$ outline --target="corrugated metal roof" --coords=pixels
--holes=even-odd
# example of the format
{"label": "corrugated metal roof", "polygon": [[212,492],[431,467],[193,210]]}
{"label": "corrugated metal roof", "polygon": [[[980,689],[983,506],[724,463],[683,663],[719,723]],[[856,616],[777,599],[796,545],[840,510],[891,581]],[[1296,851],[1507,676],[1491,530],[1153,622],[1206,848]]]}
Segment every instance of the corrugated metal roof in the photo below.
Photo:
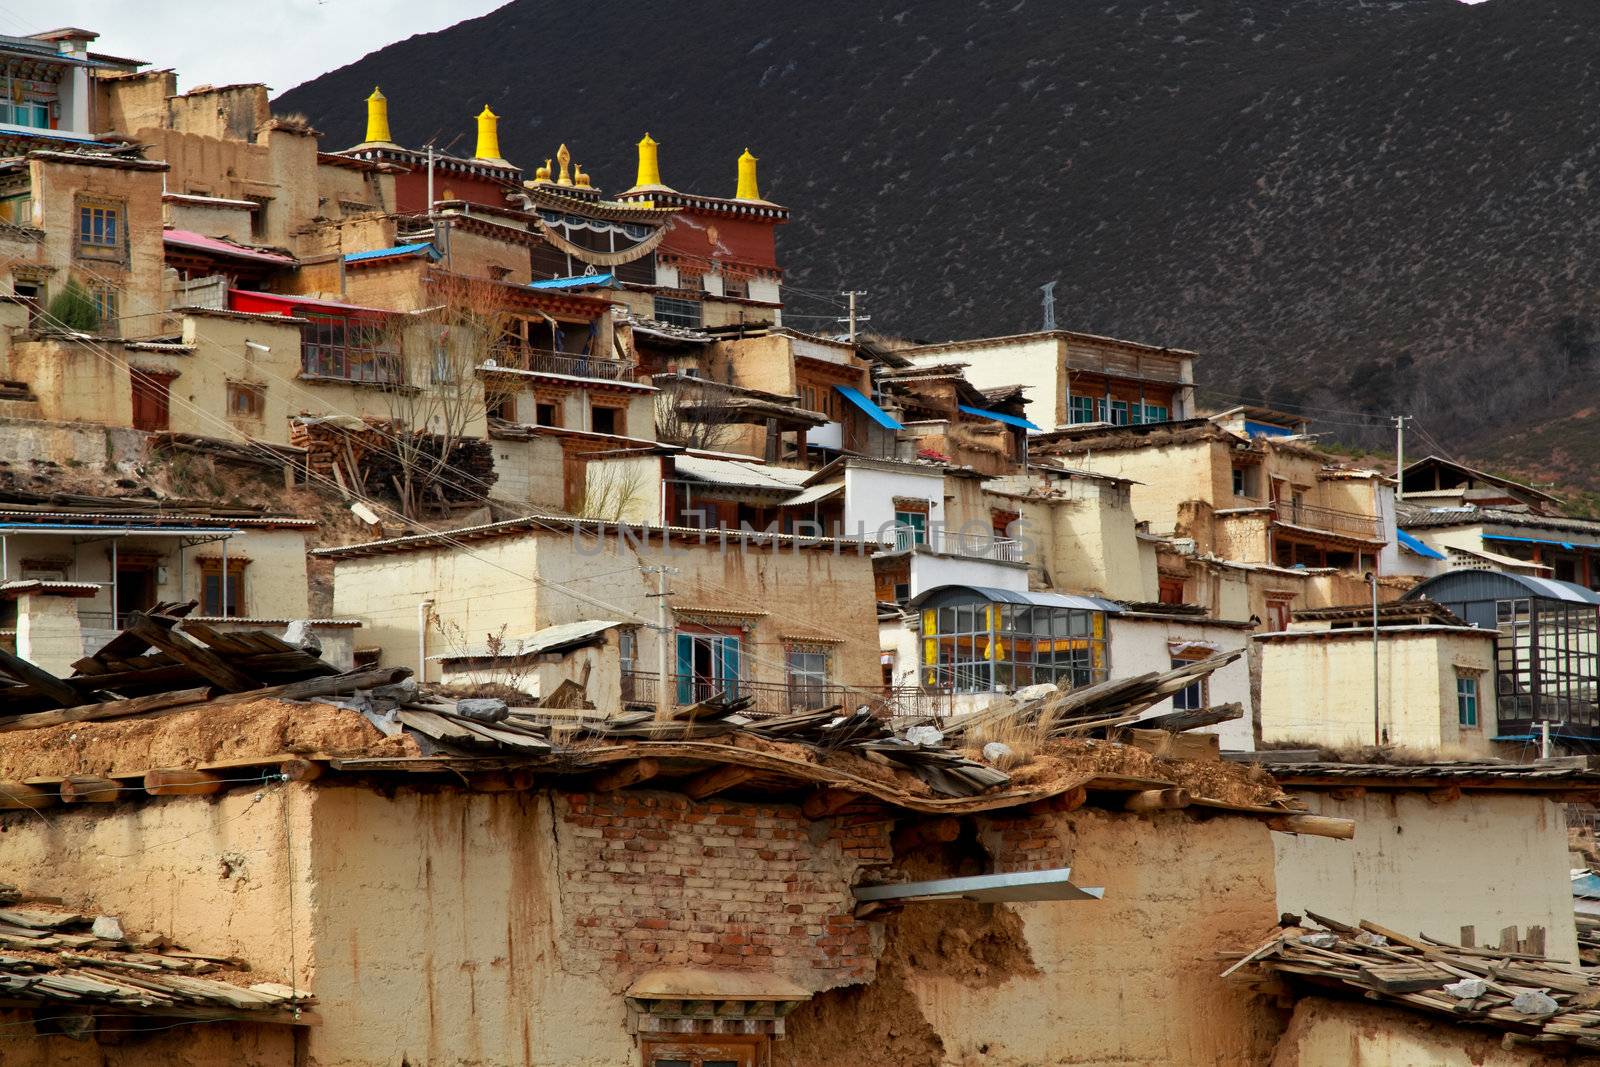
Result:
{"label": "corrugated metal roof", "polygon": [[1525,597],[1529,596],[1573,603],[1600,604],[1600,594],[1573,583],[1547,578],[1502,571],[1464,569],[1452,571],[1424,580],[1407,592],[1402,599],[1431,599],[1443,603],[1462,614],[1454,605]]}
{"label": "corrugated metal roof", "polygon": [[297,261],[291,256],[243,246],[230,241],[205,236],[191,231],[178,229],[167,229],[162,232],[165,243],[232,258],[280,266],[293,266]]}
{"label": "corrugated metal roof", "polygon": [[883,428],[891,430],[903,429],[902,425],[868,397],[852,386],[836,385],[836,390],[854,405],[865,413]]}
{"label": "corrugated metal roof", "polygon": [[691,456],[678,456],[675,461],[675,469],[679,475],[704,483],[789,492],[797,490],[812,472]]}
{"label": "corrugated metal roof", "polygon": [[1048,607],[1058,607],[1114,613],[1119,613],[1124,610],[1121,604],[1093,596],[1035,592],[1024,592],[993,587],[962,584],[938,586],[922,592],[908,602],[908,607],[915,608],[935,597],[961,591],[966,591],[991,602]]}
{"label": "corrugated metal roof", "polygon": [[399,246],[348,253],[343,256],[343,261],[347,263],[368,261],[386,258],[425,254],[432,260],[443,258],[430,242],[417,242]]}
{"label": "corrugated metal roof", "polygon": [[967,414],[989,419],[1021,428],[1042,432],[1042,428],[1026,419],[1004,413],[987,410],[965,405],[957,405],[960,411]]}
{"label": "corrugated metal roof", "polygon": [[780,501],[781,506],[797,506],[817,502],[831,497],[843,492],[845,488],[844,483],[827,483],[807,487],[793,497]]}
{"label": "corrugated metal roof", "polygon": [[614,620],[587,620],[546,627],[526,636],[505,638],[496,642],[496,647],[491,649],[488,641],[476,643],[465,648],[429,656],[429,661],[446,661],[467,659],[512,658],[549,652],[554,652],[589,644],[609,629],[630,624]]}

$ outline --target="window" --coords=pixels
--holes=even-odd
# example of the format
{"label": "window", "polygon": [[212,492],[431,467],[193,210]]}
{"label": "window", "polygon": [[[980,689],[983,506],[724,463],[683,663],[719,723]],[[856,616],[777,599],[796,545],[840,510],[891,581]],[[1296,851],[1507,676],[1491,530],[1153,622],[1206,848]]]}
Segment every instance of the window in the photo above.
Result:
{"label": "window", "polygon": [[379,384],[395,383],[401,380],[399,361],[385,335],[380,322],[339,316],[302,313],[312,324],[304,329],[302,351],[304,373],[313,376]]}
{"label": "window", "polygon": [[1290,624],[1292,597],[1270,597],[1266,600],[1267,622],[1270,630],[1274,632],[1280,632],[1288,630]]}
{"label": "window", "polygon": [[0,200],[0,221],[20,226],[32,226],[32,202],[31,195],[24,194]]}
{"label": "window", "polygon": [[696,301],[664,297],[655,297],[653,304],[653,315],[656,320],[670,324],[693,328],[702,326],[702,305]]}
{"label": "window", "polygon": [[677,704],[686,705],[720,696],[734,698],[739,695],[742,659],[740,636],[708,631],[704,632],[679,632],[676,636],[677,670]]}
{"label": "window", "polygon": [[[1173,695],[1173,708],[1178,711],[1191,710],[1198,710],[1206,706],[1206,688],[1207,678],[1200,678]],[[1192,665],[1194,661],[1189,659],[1175,657],[1170,660],[1171,667],[1175,669]]]}
{"label": "window", "polygon": [[1070,689],[1105,679],[1107,668],[1104,613],[1082,609],[973,601],[922,610],[922,679],[924,688],[968,693],[1007,691],[1046,681]]}
{"label": "window", "polygon": [[264,406],[264,396],[262,388],[257,385],[242,383],[227,383],[227,414],[232,418],[257,419],[262,417]]}
{"label": "window", "polygon": [[826,649],[797,646],[791,646],[786,651],[786,674],[790,706],[794,709],[812,709],[826,706],[830,655]]}
{"label": "window", "polygon": [[1158,602],[1166,604],[1184,604],[1184,592],[1185,584],[1183,578],[1160,576],[1158,580]]}
{"label": "window", "polygon": [[620,408],[596,405],[591,407],[591,430],[596,433],[612,435],[626,434],[625,411]]}
{"label": "window", "polygon": [[248,561],[230,558],[227,563],[227,580],[225,586],[223,580],[223,566],[220,558],[201,558],[199,562],[201,573],[201,615],[225,618],[246,615],[245,602],[244,572]]}
{"label": "window", "polygon": [[1114,425],[1127,425],[1129,421],[1129,405],[1127,401],[1113,400],[1110,405],[1111,416],[1109,421]]}
{"label": "window", "polygon": [[96,285],[87,290],[95,305],[100,333],[108,335],[118,334],[119,305],[117,289],[109,285]]}
{"label": "window", "polygon": [[1144,409],[1144,424],[1167,422],[1169,417],[1169,410],[1166,406],[1145,404]]}
{"label": "window", "polygon": [[895,522],[897,527],[896,550],[904,550],[914,545],[922,545],[927,543],[927,522],[928,516],[926,511],[913,511],[896,509]]}
{"label": "window", "polygon": [[1239,467],[1232,467],[1232,491],[1235,496],[1245,496],[1245,470]]}
{"label": "window", "polygon": [[1070,401],[1070,420],[1073,424],[1094,422],[1101,421],[1100,406],[1100,400],[1092,396],[1071,396]]}
{"label": "window", "polygon": [[1458,722],[1461,727],[1474,728],[1479,727],[1479,702],[1478,679],[1476,675],[1458,674],[1456,688],[1458,711]]}
{"label": "window", "polygon": [[552,399],[543,399],[536,402],[535,407],[535,424],[540,426],[555,427],[560,427],[560,409],[557,403]]}
{"label": "window", "polygon": [[120,249],[119,237],[122,227],[122,210],[120,206],[97,205],[81,205],[79,209],[79,244],[83,247],[103,249]]}
{"label": "window", "polygon": [[15,100],[10,102],[0,103],[0,122],[46,130],[50,127],[49,102],[37,100]]}

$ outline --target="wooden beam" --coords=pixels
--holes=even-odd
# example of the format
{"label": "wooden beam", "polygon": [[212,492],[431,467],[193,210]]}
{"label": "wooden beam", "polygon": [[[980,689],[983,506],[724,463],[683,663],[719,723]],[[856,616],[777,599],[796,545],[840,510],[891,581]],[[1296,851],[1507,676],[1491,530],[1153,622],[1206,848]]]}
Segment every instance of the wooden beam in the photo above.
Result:
{"label": "wooden beam", "polygon": [[899,854],[913,850],[924,845],[950,843],[960,836],[960,821],[951,815],[921,819],[896,831],[891,842],[894,853]]}
{"label": "wooden beam", "polygon": [[40,695],[62,707],[71,707],[81,703],[82,698],[74,687],[34,664],[4,649],[0,649],[0,669],[22,683],[30,686]]}
{"label": "wooden beam", "polygon": [[1026,806],[1023,810],[1026,815],[1043,815],[1070,812],[1083,806],[1087,802],[1088,790],[1083,786],[1077,786],[1051,797],[1040,800]]}
{"label": "wooden beam", "polygon": [[1213,725],[1242,718],[1244,713],[1241,703],[1230,703],[1201,709],[1167,713],[1136,720],[1134,724],[1141,729],[1156,729],[1174,732],[1181,732],[1204,726]]}
{"label": "wooden beam", "polygon": [[1456,801],[1461,798],[1462,792],[1458,786],[1448,786],[1431,790],[1426,793],[1427,800],[1433,804],[1442,804]]}
{"label": "wooden beam", "polygon": [[211,650],[184,636],[176,628],[170,630],[156,623],[142,613],[135,612],[130,617],[125,630],[188,667],[207,681],[230,693],[263,689],[262,683],[239,670]]}
{"label": "wooden beam", "polygon": [[279,764],[280,773],[289,781],[306,782],[316,780],[324,774],[326,768],[323,763],[301,759],[286,760]]}
{"label": "wooden beam", "polygon": [[203,703],[212,698],[209,686],[120,700],[116,700],[24,715],[8,722],[0,723],[0,733],[39,728],[77,722],[95,721],[136,715],[151,711],[182,707]]}
{"label": "wooden beam", "polygon": [[1146,790],[1135,793],[1128,797],[1124,803],[1125,810],[1140,813],[1187,808],[1191,800],[1189,792],[1185,789],[1174,787],[1165,789]]}
{"label": "wooden beam", "polygon": [[1344,840],[1352,839],[1355,835],[1355,820],[1304,814],[1295,814],[1269,818],[1266,823],[1271,830],[1300,835],[1325,837]]}
{"label": "wooden beam", "polygon": [[57,794],[53,791],[17,781],[0,780],[0,810],[37,810],[55,805]]}
{"label": "wooden beam", "polygon": [[587,788],[592,792],[601,793],[624,789],[655,777],[660,771],[659,762],[649,757],[627,763],[599,774],[590,781]]}
{"label": "wooden beam", "polygon": [[89,775],[72,775],[62,780],[60,787],[61,800],[66,804],[103,803],[114,803],[120,798],[122,788],[116,781],[106,778]]}
{"label": "wooden beam", "polygon": [[222,791],[226,783],[220,776],[210,772],[183,768],[165,768],[148,771],[144,777],[144,788],[147,793],[154,796],[181,795],[208,795]]}
{"label": "wooden beam", "polygon": [[817,820],[831,816],[861,798],[861,794],[847,789],[825,788],[806,797],[801,806],[802,813],[807,819]]}
{"label": "wooden beam", "polygon": [[739,785],[756,776],[758,772],[753,768],[736,764],[726,764],[711,769],[687,780],[678,787],[681,792],[692,799],[701,800]]}

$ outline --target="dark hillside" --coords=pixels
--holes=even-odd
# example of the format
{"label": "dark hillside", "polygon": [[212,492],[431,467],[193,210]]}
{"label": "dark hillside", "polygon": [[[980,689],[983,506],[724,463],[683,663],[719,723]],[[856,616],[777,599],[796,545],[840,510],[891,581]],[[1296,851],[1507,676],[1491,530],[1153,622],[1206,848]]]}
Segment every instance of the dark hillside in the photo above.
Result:
{"label": "dark hillside", "polygon": [[[547,0],[519,0],[484,18],[399,43],[283,95],[280,107],[305,112],[334,146],[360,139],[364,96],[381,83],[399,139],[470,147],[470,116],[486,101],[501,113],[504,150],[530,169],[564,140],[607,190],[632,183],[634,143],[647,128],[663,145],[664,179],[682,188],[731,194],[736,156],[748,144],[762,159],[763,192],[796,210],[781,247],[796,290],[868,289],[874,326],[929,337],[1023,330],[1039,323],[1038,283],[1055,278],[1063,325],[1200,349],[1216,397],[1263,397],[1323,411],[1328,428],[1359,438],[1365,414],[1408,410],[1447,445],[1494,457],[1503,431],[1555,413],[1580,434],[1595,394],[1597,289],[1585,268],[1600,254],[1600,83],[1596,71],[1600,4],[1563,0],[1232,3],[1216,0],[849,1],[604,3],[576,10]],[[793,292],[795,324],[820,328],[836,310],[819,297]]]}

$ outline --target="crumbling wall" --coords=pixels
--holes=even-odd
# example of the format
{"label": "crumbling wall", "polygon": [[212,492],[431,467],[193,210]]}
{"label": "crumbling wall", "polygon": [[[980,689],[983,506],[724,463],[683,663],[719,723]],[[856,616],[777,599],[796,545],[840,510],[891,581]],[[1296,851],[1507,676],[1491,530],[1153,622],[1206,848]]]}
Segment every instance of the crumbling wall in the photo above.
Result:
{"label": "crumbling wall", "polygon": [[[207,1022],[150,1017],[139,1019],[127,1015],[102,1019],[97,1025],[100,1036],[79,1040],[60,1035],[39,1036],[33,1026],[34,1013],[29,1010],[0,1011],[0,1056],[7,1067],[171,1067],[175,1064],[238,1067],[294,1067],[296,1035],[290,1026]],[[45,1009],[55,1017],[67,1009]],[[148,1031],[134,1029],[142,1025],[150,1027]]]}
{"label": "crumbling wall", "polygon": [[[871,1061],[911,1067],[982,1064],[986,1067],[1121,1063],[1145,1065],[1245,1064],[1266,1062],[1280,1024],[1274,1012],[1242,987],[1219,980],[1218,952],[1257,942],[1274,927],[1272,852],[1266,828],[1256,820],[1223,817],[1200,821],[1184,814],[1148,818],[1083,808],[1073,813],[1018,819],[979,819],[979,836],[997,868],[1011,870],[1071,865],[1076,883],[1105,887],[1105,900],[994,906],[986,919],[959,913],[971,905],[913,904],[886,926],[886,951],[874,986],[822,995],[790,1016],[790,1039],[775,1045],[775,1066],[852,1067]],[[925,931],[958,931],[971,935],[966,947],[936,940],[928,951]],[[917,966],[895,966],[907,957]]]}
{"label": "crumbling wall", "polygon": [[1526,1048],[1505,1050],[1499,1032],[1357,1002],[1308,997],[1297,1002],[1292,1019],[1270,1062],[1271,1067],[1323,1067],[1334,1064],[1350,1064],[1365,1067],[1406,1067],[1425,1064],[1429,1067],[1543,1067],[1596,1062],[1600,1057],[1543,1055]]}

